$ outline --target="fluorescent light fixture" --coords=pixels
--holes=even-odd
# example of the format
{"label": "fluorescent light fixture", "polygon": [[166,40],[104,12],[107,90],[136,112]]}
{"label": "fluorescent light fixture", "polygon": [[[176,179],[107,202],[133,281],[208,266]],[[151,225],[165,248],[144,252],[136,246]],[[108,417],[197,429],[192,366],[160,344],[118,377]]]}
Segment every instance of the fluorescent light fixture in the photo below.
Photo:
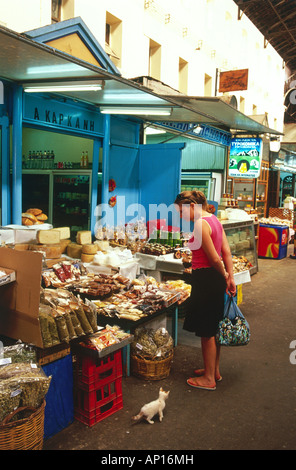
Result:
{"label": "fluorescent light fixture", "polygon": [[146,135],[163,134],[167,132],[164,130],[158,129],[160,128],[147,127],[145,130]]}
{"label": "fluorescent light fixture", "polygon": [[85,91],[98,91],[102,89],[102,85],[100,84],[79,84],[75,85],[59,85],[29,86],[25,86],[23,90],[27,93],[32,93],[53,92],[62,92]]}
{"label": "fluorescent light fixture", "polygon": [[202,132],[203,128],[199,125],[196,125],[198,126],[192,128],[192,131],[197,134],[200,134]]}
{"label": "fluorescent light fixture", "polygon": [[172,111],[172,109],[171,108],[149,107],[123,107],[101,106],[100,108],[100,112],[104,114],[112,114],[135,115],[170,115]]}

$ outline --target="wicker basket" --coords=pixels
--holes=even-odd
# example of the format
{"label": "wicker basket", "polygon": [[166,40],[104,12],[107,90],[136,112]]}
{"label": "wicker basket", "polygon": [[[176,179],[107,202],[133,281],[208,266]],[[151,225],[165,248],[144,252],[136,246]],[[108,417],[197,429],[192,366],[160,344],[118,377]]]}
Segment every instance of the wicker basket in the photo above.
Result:
{"label": "wicker basket", "polygon": [[132,374],[138,377],[142,378],[146,380],[160,380],[169,376],[172,361],[173,357],[173,352],[172,350],[167,358],[160,360],[150,360],[133,355],[131,357],[131,368]]}
{"label": "wicker basket", "polygon": [[[18,408],[7,416],[5,418],[0,425],[0,450],[42,450],[43,446],[44,430],[44,419],[45,399],[42,404],[38,409],[26,407]],[[32,412],[29,417],[13,421],[10,420],[14,418],[19,414],[28,411]]]}

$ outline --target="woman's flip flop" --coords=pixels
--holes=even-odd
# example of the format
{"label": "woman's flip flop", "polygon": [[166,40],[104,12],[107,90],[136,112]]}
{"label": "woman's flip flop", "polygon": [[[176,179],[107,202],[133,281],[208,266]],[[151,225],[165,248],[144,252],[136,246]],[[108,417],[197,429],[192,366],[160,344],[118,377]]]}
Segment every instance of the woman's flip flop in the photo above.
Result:
{"label": "woman's flip flop", "polygon": [[[204,370],[202,369],[196,369],[194,372],[197,377],[202,377],[200,376],[204,375],[204,372],[200,372]],[[216,378],[216,382],[221,382],[222,380],[222,376],[220,376],[217,380]]]}
{"label": "woman's flip flop", "polygon": [[206,390],[212,391],[216,390],[216,386],[212,387],[209,387],[195,384],[195,383],[191,381],[193,380],[190,377],[187,381],[187,384],[194,388],[196,388]]}

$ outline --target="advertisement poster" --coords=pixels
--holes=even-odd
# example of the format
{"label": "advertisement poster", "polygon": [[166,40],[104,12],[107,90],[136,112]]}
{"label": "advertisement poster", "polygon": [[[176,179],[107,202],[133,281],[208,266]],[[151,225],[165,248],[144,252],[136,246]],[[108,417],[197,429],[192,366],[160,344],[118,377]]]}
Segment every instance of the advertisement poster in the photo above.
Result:
{"label": "advertisement poster", "polygon": [[229,165],[229,176],[237,178],[258,178],[260,174],[261,161],[262,155],[262,139],[258,138],[235,138],[231,140],[230,148]]}

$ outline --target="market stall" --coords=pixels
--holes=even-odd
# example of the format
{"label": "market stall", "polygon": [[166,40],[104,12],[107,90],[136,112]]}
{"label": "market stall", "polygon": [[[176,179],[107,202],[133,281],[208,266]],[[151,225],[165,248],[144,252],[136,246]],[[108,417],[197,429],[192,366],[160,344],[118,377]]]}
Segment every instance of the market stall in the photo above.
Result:
{"label": "market stall", "polygon": [[[94,240],[90,231],[79,231],[73,243],[69,227],[48,228],[48,224],[38,224],[2,228],[1,233],[6,242],[1,249],[1,300],[0,333],[7,339],[16,341],[20,338],[26,343],[34,346],[37,362],[52,378],[45,410],[45,437],[49,437],[71,422],[75,418],[90,426],[122,408],[123,399],[121,391],[122,363],[126,366],[124,371],[130,375],[130,346],[134,331],[137,327],[168,313],[170,307],[177,306],[191,294],[184,282],[174,283],[159,283],[153,278],[133,276],[134,266],[138,264],[134,258],[126,255],[127,248],[109,245],[105,240]],[[107,383],[97,382],[88,387],[77,379],[72,382],[74,401],[63,402],[71,393],[71,381],[64,382],[62,376],[71,376],[72,354],[78,368],[87,369],[88,376],[94,366],[98,372],[105,369],[105,357],[110,369],[109,387],[116,389],[116,394],[110,392],[107,399],[96,401],[93,387],[102,389]],[[22,219],[29,218],[32,212],[28,211]],[[97,255],[101,263],[94,264]],[[129,278],[121,273],[121,266]],[[54,410],[61,410],[59,418]],[[172,340],[176,346],[177,340],[176,335]],[[100,251],[108,245],[109,251]],[[177,323],[177,307],[174,318]],[[95,363],[90,367],[91,360]]]}

